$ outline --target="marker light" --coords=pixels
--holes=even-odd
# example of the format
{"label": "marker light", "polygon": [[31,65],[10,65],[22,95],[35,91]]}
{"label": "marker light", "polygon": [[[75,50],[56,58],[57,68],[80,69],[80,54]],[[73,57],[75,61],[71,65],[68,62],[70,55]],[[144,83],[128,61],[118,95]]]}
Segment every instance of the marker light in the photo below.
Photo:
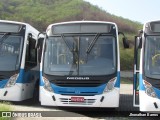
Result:
{"label": "marker light", "polygon": [[156,94],[151,84],[145,80],[143,80],[144,85],[146,90],[145,91],[146,94],[151,97],[156,98],[157,98]]}
{"label": "marker light", "polygon": [[109,92],[113,90],[114,88],[115,83],[116,79],[117,78],[114,78],[112,79],[108,82],[106,87],[104,91],[105,92]]}
{"label": "marker light", "polygon": [[49,80],[44,77],[43,78],[44,82],[44,89],[50,92],[53,92],[53,89],[52,89],[49,81],[47,81]]}
{"label": "marker light", "polygon": [[16,83],[17,77],[18,79],[19,74],[14,74],[16,75],[11,76],[8,81],[6,85],[4,86],[7,87],[11,87],[15,85]]}

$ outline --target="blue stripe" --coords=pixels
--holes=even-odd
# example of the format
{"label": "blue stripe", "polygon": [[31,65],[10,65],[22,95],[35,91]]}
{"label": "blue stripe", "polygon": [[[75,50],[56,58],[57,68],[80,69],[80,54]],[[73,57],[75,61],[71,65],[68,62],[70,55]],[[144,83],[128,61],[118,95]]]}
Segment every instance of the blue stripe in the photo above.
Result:
{"label": "blue stripe", "polygon": [[[19,77],[17,79],[16,83],[32,83],[33,82],[33,79],[35,80],[39,78],[39,72],[34,70],[29,70],[26,72],[24,69],[21,69],[19,73]],[[34,78],[33,78],[34,77]]]}
{"label": "blue stripe", "polygon": [[[26,73],[24,69],[20,69],[19,75],[16,81],[16,83],[29,83],[33,82],[33,77],[32,79],[33,76],[36,77],[37,80],[39,76],[39,72],[33,71],[27,71]],[[7,79],[3,80],[0,81],[0,89],[3,88],[4,88],[8,81],[11,76]]]}
{"label": "blue stripe", "polygon": [[142,74],[139,74],[139,90],[145,91],[145,87],[143,83],[143,81]]}
{"label": "blue stripe", "polygon": [[26,83],[24,80],[24,73],[25,75],[24,69],[20,69],[19,75],[17,79],[16,83]]}
{"label": "blue stripe", "polygon": [[158,98],[160,99],[160,89],[158,89],[154,87],[153,88]]}
{"label": "blue stripe", "polygon": [[54,93],[61,94],[82,94],[80,95],[86,94],[90,94],[88,95],[95,94],[93,95],[97,94],[95,95],[102,94],[106,86],[106,84],[100,85],[102,86],[94,87],[63,87],[57,86],[53,84],[51,84],[51,86],[54,91]]}
{"label": "blue stripe", "polygon": [[120,88],[120,71],[118,71],[117,74],[117,79],[114,87],[116,87]]}
{"label": "blue stripe", "polygon": [[44,83],[42,77],[42,71],[40,71],[40,83],[39,81],[40,86],[44,86]]}
{"label": "blue stripe", "polygon": [[8,81],[8,79],[6,79],[1,81],[0,82],[0,89],[4,88],[6,84]]}
{"label": "blue stripe", "polygon": [[134,79],[133,83],[134,81],[133,88],[135,91],[136,89],[136,82],[138,81],[138,77],[136,80],[136,74],[134,74]]}

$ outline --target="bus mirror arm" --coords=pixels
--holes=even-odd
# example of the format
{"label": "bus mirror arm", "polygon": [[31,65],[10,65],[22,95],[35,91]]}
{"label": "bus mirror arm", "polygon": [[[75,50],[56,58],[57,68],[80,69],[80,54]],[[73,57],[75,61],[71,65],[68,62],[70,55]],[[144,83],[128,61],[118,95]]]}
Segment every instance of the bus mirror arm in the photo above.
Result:
{"label": "bus mirror arm", "polygon": [[124,48],[129,48],[129,43],[126,37],[123,32],[118,32],[118,35],[122,34],[121,35],[124,37],[122,38],[123,42]]}

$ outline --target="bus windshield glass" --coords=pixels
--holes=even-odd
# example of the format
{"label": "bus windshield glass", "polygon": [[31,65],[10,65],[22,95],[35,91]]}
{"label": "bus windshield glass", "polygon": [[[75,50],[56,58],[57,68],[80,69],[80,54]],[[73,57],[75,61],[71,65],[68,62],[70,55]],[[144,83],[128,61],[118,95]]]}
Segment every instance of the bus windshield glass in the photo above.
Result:
{"label": "bus windshield glass", "polygon": [[108,75],[112,74],[116,72],[116,41],[115,37],[111,36],[108,36],[104,34],[99,35],[95,34],[71,34],[67,35],[54,36],[50,37],[46,40],[46,47],[44,59],[44,72],[45,74],[62,76],[70,76],[81,75],[79,76],[88,75],[93,75],[91,76],[98,75]]}
{"label": "bus windshield glass", "polygon": [[144,59],[146,60],[144,60],[145,62],[144,68],[145,74],[146,76],[151,78],[158,79],[160,78],[160,36],[147,36],[146,39],[145,52],[144,50],[145,54]]}
{"label": "bus windshield glass", "polygon": [[9,35],[2,35],[1,33],[0,38],[0,71],[13,71],[18,70],[18,69],[20,65],[20,60],[22,45],[23,41],[23,37],[19,36]]}

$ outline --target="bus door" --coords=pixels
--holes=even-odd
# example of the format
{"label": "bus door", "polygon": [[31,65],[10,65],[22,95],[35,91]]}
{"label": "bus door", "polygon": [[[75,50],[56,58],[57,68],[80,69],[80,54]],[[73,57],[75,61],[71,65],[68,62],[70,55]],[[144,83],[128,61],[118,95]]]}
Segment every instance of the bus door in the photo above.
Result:
{"label": "bus door", "polygon": [[134,70],[133,74],[134,72],[133,79],[133,106],[135,107],[139,107],[139,75],[140,77],[139,73],[140,75],[139,71],[140,57],[140,50],[142,49],[140,49],[142,45],[142,42],[140,37],[139,36],[135,36],[135,40],[134,55]]}
{"label": "bus door", "polygon": [[36,68],[38,68],[37,65],[38,67],[37,62],[37,51],[35,47],[36,41],[29,35],[28,34],[28,38],[26,46],[26,57],[25,66],[24,73],[25,71],[24,77],[24,81],[27,83],[32,83],[29,85],[31,85],[29,89],[26,91],[30,91],[31,90],[32,92],[37,81],[36,80],[38,79],[39,75],[38,69]]}

